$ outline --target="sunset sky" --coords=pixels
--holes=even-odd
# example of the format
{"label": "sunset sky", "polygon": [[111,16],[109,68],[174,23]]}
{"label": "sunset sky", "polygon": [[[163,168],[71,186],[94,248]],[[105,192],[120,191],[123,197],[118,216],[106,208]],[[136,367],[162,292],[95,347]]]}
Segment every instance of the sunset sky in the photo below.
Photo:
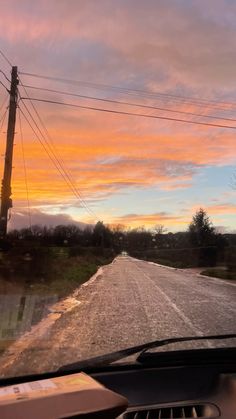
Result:
{"label": "sunset sky", "polygon": [[[166,117],[236,127],[236,2],[229,0],[60,0],[1,0],[0,29],[0,48],[13,65],[18,65],[21,83],[25,85],[146,106],[146,108],[64,95],[60,93],[26,88],[29,97],[138,114]],[[222,128],[138,116],[124,115],[40,102],[32,102],[48,132],[48,138],[29,100],[21,100],[19,106],[27,116],[24,103],[33,115],[45,138],[38,137],[54,152],[91,211],[87,212],[55,167],[21,113],[24,149],[32,223],[53,225],[75,221],[93,223],[98,219],[108,223],[150,227],[162,223],[170,231],[184,230],[199,207],[205,207],[215,226],[223,227],[229,231],[236,230],[236,192],[231,185],[236,168],[236,129]],[[25,226],[29,224],[19,119],[18,113],[15,139],[12,192],[13,206],[10,224],[11,228]],[[6,118],[0,134],[1,176],[4,159]],[[0,85],[0,121],[6,109],[6,90]],[[0,68],[9,79],[11,67],[0,55]],[[55,79],[35,77],[20,73],[44,75]],[[8,86],[5,76],[1,72],[0,81]],[[24,89],[20,86],[21,96],[26,97]],[[67,83],[54,78],[68,79]]]}

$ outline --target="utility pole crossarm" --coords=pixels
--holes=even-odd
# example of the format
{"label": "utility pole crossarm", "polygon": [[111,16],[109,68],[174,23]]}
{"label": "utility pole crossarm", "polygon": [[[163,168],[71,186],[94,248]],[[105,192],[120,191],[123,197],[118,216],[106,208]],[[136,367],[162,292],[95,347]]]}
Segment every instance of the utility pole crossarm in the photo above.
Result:
{"label": "utility pole crossarm", "polygon": [[7,137],[6,144],[5,161],[1,192],[1,199],[0,222],[0,238],[4,238],[7,233],[8,211],[12,207],[11,192],[12,163],[13,157],[13,150],[15,130],[16,114],[18,94],[18,90],[17,87],[19,82],[18,80],[17,67],[13,65],[11,76],[11,86],[10,91],[9,110],[8,118]]}

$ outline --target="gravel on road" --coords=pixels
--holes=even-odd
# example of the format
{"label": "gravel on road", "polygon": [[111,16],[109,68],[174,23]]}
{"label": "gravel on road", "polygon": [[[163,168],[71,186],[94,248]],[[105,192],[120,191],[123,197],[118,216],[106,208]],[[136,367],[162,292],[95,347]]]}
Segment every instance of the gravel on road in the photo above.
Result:
{"label": "gravel on road", "polygon": [[[43,319],[32,331],[22,337],[7,350],[0,359],[0,376],[4,377],[52,371],[63,365],[132,346],[153,340],[181,336],[195,336],[236,332],[236,284],[232,282],[203,277],[196,273],[162,266],[128,257],[119,256],[109,265],[104,266],[92,279],[78,289],[64,306],[73,305],[58,315],[54,311],[54,320],[50,322],[48,318]],[[220,344],[206,340],[205,347],[213,347]],[[184,348],[190,348],[194,344],[187,342]],[[222,341],[221,345],[229,344]]]}

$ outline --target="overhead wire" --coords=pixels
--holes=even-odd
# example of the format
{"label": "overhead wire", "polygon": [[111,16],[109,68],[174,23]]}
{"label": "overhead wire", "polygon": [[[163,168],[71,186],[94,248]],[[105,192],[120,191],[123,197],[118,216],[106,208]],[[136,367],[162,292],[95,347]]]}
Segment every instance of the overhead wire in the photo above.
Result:
{"label": "overhead wire", "polygon": [[[3,124],[4,124],[5,119],[8,107],[9,106],[7,106],[1,118],[0,119],[0,125],[1,123],[0,132],[1,132]],[[3,101],[0,107],[0,113],[1,111],[6,104],[8,97],[9,96],[6,96]]]}
{"label": "overhead wire", "polygon": [[102,98],[91,96],[73,93],[58,90],[39,87],[30,85],[26,85],[22,84],[23,87],[32,89],[37,90],[60,94],[74,97],[78,97],[83,99],[87,99],[97,101],[105,102],[114,104],[125,105],[129,106],[155,110],[167,112],[183,114],[185,115],[201,117],[206,118],[223,120],[236,122],[236,119],[224,117],[213,115],[198,114],[198,113],[184,111],[180,110],[176,110],[168,108],[156,107],[158,106],[145,105],[117,100]]}
{"label": "overhead wire", "polygon": [[175,99],[190,103],[202,105],[206,105],[206,104],[226,106],[232,106],[236,107],[236,103],[217,100],[207,99],[203,98],[199,99],[192,97],[179,95],[169,94],[171,93],[155,92],[147,91],[140,89],[132,89],[127,87],[123,87],[111,85],[94,83],[90,82],[83,82],[85,81],[67,79],[59,77],[55,77],[26,72],[19,72],[23,75],[42,79],[58,81],[59,82],[90,87],[97,89],[108,89],[112,90],[119,91],[134,93],[145,95],[149,97],[157,97],[155,96],[166,98]]}
{"label": "overhead wire", "polygon": [[10,80],[6,75],[4,71],[0,70],[0,73],[2,73],[7,81],[10,83],[11,81]]}
{"label": "overhead wire", "polygon": [[0,132],[1,134],[2,130],[5,120],[7,113],[7,107],[1,119],[0,120]]}
{"label": "overhead wire", "polygon": [[[45,133],[50,141],[52,145],[53,146],[54,146],[53,142],[47,129],[37,109],[32,101],[30,101],[32,107],[37,116],[37,117],[43,128]],[[22,86],[27,97],[29,98],[29,96],[26,89],[26,86],[23,85],[20,78],[19,77],[19,82],[20,86]]]}
{"label": "overhead wire", "polygon": [[220,128],[224,128],[236,130],[236,126],[231,126],[227,125],[210,123],[198,121],[188,120],[187,119],[175,118],[164,116],[160,116],[147,114],[143,114],[123,111],[113,110],[115,109],[99,108],[75,104],[64,102],[57,101],[44,99],[28,97],[21,97],[21,101],[28,100],[46,103],[57,104],[57,105],[73,107],[77,108],[90,110],[109,113],[138,117],[155,119],[172,121],[174,122],[178,122],[191,124],[211,127]]}
{"label": "overhead wire", "polygon": [[70,173],[68,174],[69,171],[64,168],[62,162],[61,163],[62,159],[61,156],[57,157],[56,153],[59,153],[55,150],[55,146],[47,129],[34,104],[30,99],[28,94],[20,79],[19,78],[20,84],[23,88],[26,94],[30,101],[31,105],[39,120],[51,144],[48,144],[48,145],[57,161],[57,162],[64,173],[66,177],[70,183],[76,191],[79,197],[85,208],[90,214],[91,215],[97,219],[98,219],[97,215],[94,212],[94,211],[89,208],[85,200],[78,189],[76,185],[74,185],[72,178],[71,180],[71,175]]}
{"label": "overhead wire", "polygon": [[6,103],[8,98],[8,94],[7,96],[4,97],[6,98],[4,98],[2,103],[0,107],[0,113],[2,109]]}
{"label": "overhead wire", "polygon": [[1,80],[0,79],[0,84],[5,88],[8,93],[9,91],[9,90]]}
{"label": "overhead wire", "polygon": [[[74,190],[75,193],[76,191],[76,196],[83,204],[83,205],[88,212],[94,217],[97,218],[96,214],[89,208],[85,202],[80,196],[78,191]],[[12,67],[12,63],[11,62],[3,52],[0,48],[0,53],[1,55],[10,66]],[[72,188],[74,188],[70,179],[69,182],[71,184]],[[0,83],[8,90],[5,85],[1,82]],[[35,131],[35,135],[39,140],[39,136],[36,135],[37,134]],[[5,115],[4,113],[3,118],[4,116],[3,120],[4,120],[6,113],[5,111]],[[31,125],[30,123],[31,129],[33,129],[32,123]],[[4,75],[7,78],[4,72],[1,71]],[[25,118],[27,118],[26,115],[23,114]],[[19,108],[21,112],[23,111]],[[65,176],[64,178],[66,179],[67,177]],[[55,161],[53,161],[54,163],[55,166]],[[30,122],[28,119],[28,123]],[[36,125],[38,129],[39,129],[37,125]],[[62,171],[61,174],[62,175],[63,175]],[[42,141],[41,144],[43,144]],[[53,157],[56,158],[56,156]],[[34,122],[35,124],[35,119]],[[46,146],[45,149],[46,151]],[[32,115],[31,116],[32,118]],[[42,133],[41,134],[42,136]],[[52,150],[51,151],[52,153]],[[58,167],[57,168],[58,170]],[[63,170],[64,172],[64,169]],[[66,173],[65,174],[66,176]]]}
{"label": "overhead wire", "polygon": [[[60,169],[53,159],[50,153],[42,140],[26,115],[20,106],[19,107],[19,108],[26,121],[32,130],[38,140],[44,149],[49,158],[52,162],[53,164],[62,176],[64,179],[64,176]],[[29,110],[26,107],[26,109],[30,116],[32,116]],[[40,128],[38,128],[39,132],[41,132]],[[36,122],[36,126],[37,128],[37,124]],[[35,123],[34,119],[33,122]]]}
{"label": "overhead wire", "polygon": [[[94,212],[89,208],[83,199],[84,198],[81,198],[80,194],[73,184],[71,180],[66,173],[64,169],[61,165],[58,159],[53,150],[47,148],[48,144],[47,142],[47,147],[44,142],[45,141],[45,137],[42,132],[32,115],[28,108],[22,100],[22,103],[33,121],[39,132],[44,141],[43,141],[35,130],[28,118],[23,111],[19,105],[18,105],[25,119],[29,125],[36,136],[36,137],[44,149],[46,153],[69,187],[75,196],[80,202],[82,207],[87,210],[90,214],[90,216],[94,217],[95,219],[99,219],[98,218]],[[51,155],[52,153],[53,157]]]}
{"label": "overhead wire", "polygon": [[20,132],[21,144],[22,153],[23,163],[24,173],[26,192],[27,203],[28,213],[29,225],[30,231],[32,228],[31,209],[30,207],[29,192],[28,183],[27,172],[25,156],[24,145],[23,133],[22,129],[21,116],[19,108],[18,109],[18,116]]}
{"label": "overhead wire", "polygon": [[3,52],[0,48],[0,53],[1,55],[5,60],[8,64],[9,65],[12,67],[12,63],[11,62]]}
{"label": "overhead wire", "polygon": [[[30,101],[31,105],[33,108],[41,124],[48,139],[51,143],[50,147],[54,148],[53,152],[61,168],[65,173],[65,174],[69,181],[73,184],[73,180],[71,178],[71,174],[69,170],[68,169],[66,170],[63,166],[64,163],[62,158],[61,155],[57,156],[56,153],[58,154],[58,152],[56,149],[52,139],[47,128],[44,123],[37,109],[32,101]],[[98,219],[98,218],[94,212],[94,211],[89,208],[81,193],[78,189],[76,185],[73,185],[77,192],[80,198],[84,204],[93,215],[94,216]],[[29,96],[26,89],[20,80],[20,84],[23,88],[28,98],[29,98]]]}

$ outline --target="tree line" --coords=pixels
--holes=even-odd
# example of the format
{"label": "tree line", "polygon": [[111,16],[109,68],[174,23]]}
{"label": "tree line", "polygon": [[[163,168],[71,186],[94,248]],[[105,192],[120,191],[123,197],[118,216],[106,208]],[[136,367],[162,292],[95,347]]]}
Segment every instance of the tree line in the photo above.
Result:
{"label": "tree line", "polygon": [[75,246],[88,247],[111,248],[116,253],[123,251],[131,252],[134,251],[145,251],[149,249],[176,249],[194,247],[205,247],[214,246],[221,250],[229,244],[236,245],[236,235],[224,234],[219,233],[213,225],[207,213],[204,209],[200,208],[193,216],[191,221],[186,231],[173,233],[167,231],[163,225],[157,224],[153,229],[146,229],[145,227],[131,228],[127,228],[122,225],[109,226],[100,221],[94,226],[88,226],[82,229],[74,224],[68,225],[59,225],[53,228],[45,226],[35,225],[30,228],[25,228],[18,230],[13,230],[8,233],[8,242],[13,243],[25,241],[30,241],[39,243],[48,246]]}

